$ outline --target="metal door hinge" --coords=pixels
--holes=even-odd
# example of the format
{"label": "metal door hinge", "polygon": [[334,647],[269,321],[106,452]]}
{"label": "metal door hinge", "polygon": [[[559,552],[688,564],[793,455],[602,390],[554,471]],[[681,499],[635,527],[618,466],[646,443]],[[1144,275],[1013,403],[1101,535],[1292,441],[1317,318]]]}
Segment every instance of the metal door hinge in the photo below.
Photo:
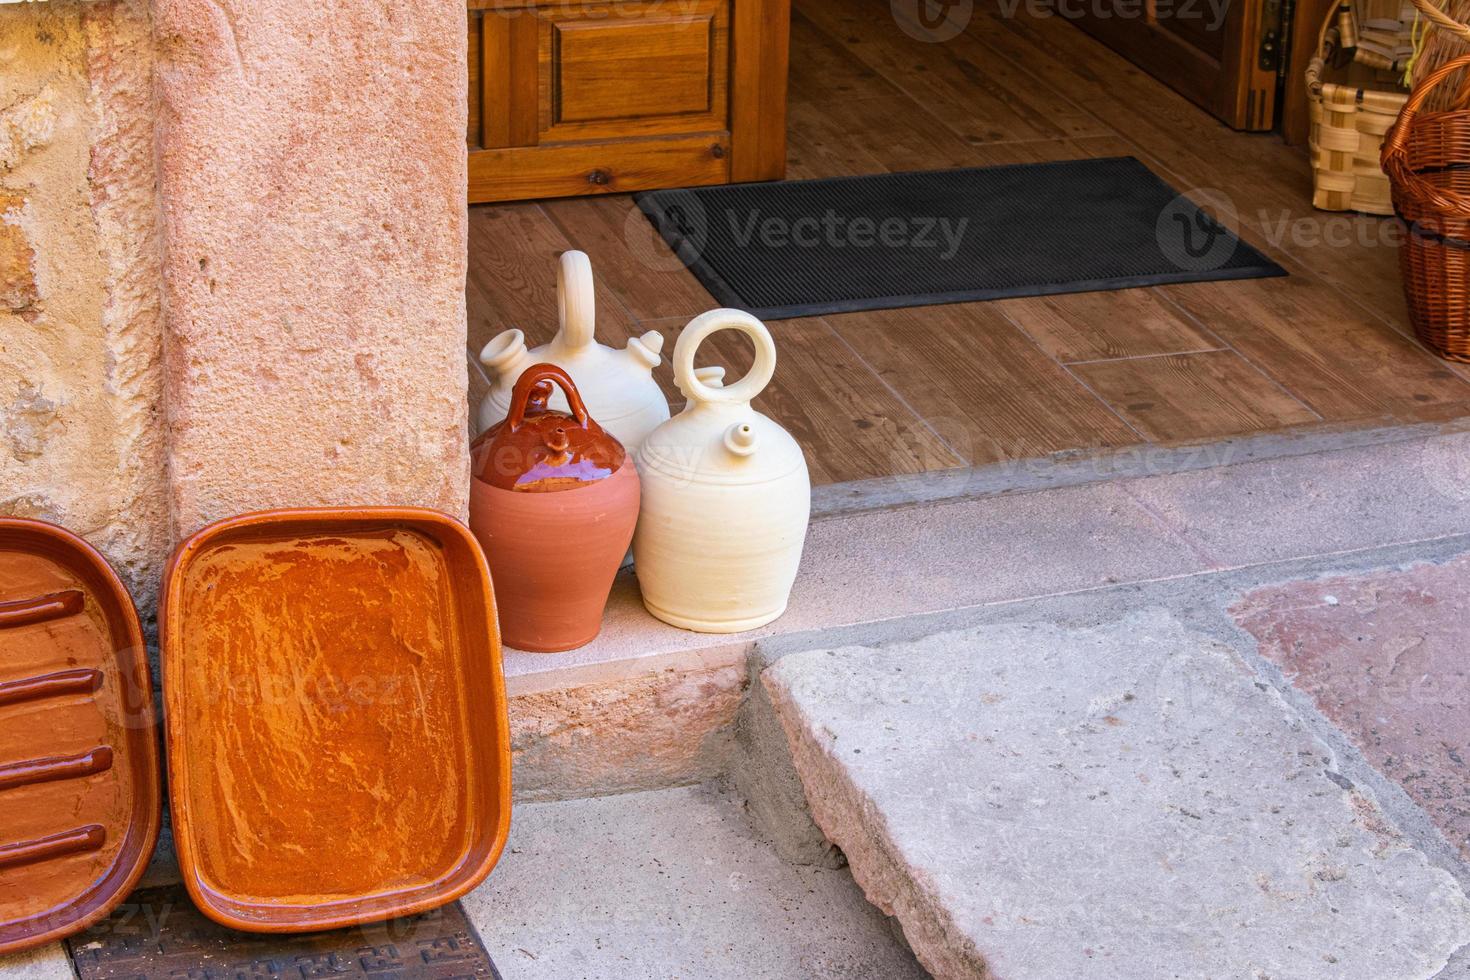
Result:
{"label": "metal door hinge", "polygon": [[1258,50],[1258,69],[1278,75],[1282,69],[1284,43],[1284,8],[1289,0],[1263,0]]}

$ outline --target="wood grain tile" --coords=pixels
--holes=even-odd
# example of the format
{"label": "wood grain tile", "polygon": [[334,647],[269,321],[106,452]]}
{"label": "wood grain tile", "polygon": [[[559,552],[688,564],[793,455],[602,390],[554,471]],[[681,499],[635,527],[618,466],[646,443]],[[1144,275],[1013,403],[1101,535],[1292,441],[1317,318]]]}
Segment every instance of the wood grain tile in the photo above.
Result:
{"label": "wood grain tile", "polygon": [[1406,335],[1412,333],[1399,271],[1397,250],[1398,230],[1391,219],[1358,214],[1334,214],[1316,211],[1304,205],[1290,208],[1258,209],[1243,216],[1242,220],[1262,238],[1297,261],[1306,270],[1312,273],[1334,292],[1351,299]]}
{"label": "wood grain tile", "polygon": [[[556,287],[559,254],[573,247],[537,203],[472,206],[469,211],[469,261],[467,279],[467,327],[469,348],[477,353],[490,338],[511,326],[523,330],[531,347],[549,341],[559,326]],[[596,334],[603,343],[620,346],[637,326],[599,274],[599,255],[590,254],[597,287]]]}
{"label": "wood grain tile", "polygon": [[[790,49],[800,57],[791,58],[788,79],[789,102],[793,105],[816,103],[837,103],[854,100],[892,97],[902,95],[899,89],[853,55],[849,49],[819,29],[799,11],[793,11],[790,26]],[[798,127],[790,126],[792,132],[798,131]]]}
{"label": "wood grain tile", "polygon": [[479,433],[479,406],[488,395],[491,388],[491,382],[479,361],[477,350],[467,350],[468,389],[467,394],[469,432],[472,438]]}
{"label": "wood grain tile", "polygon": [[1060,450],[1126,445],[1142,440],[1063,368],[1044,354],[991,304],[976,303],[856,313],[827,317],[838,334],[958,452],[975,464],[1042,455]]}
{"label": "wood grain tile", "polygon": [[[937,45],[916,41],[894,24],[887,0],[795,0],[791,54],[788,175],[794,178],[1135,155],[1181,191],[1223,194],[1243,237],[1287,266],[1291,277],[872,312],[772,323],[781,355],[775,381],[757,406],[787,426],[807,450],[817,483],[1032,457],[1069,449],[1199,440],[1318,422],[1375,424],[1470,416],[1470,376],[1425,353],[1410,340],[1392,243],[1379,219],[1314,212],[1306,157],[1271,135],[1234,133],[1061,18],[1003,14],[997,4],[978,4],[962,35]],[[468,301],[472,349],[506,325],[520,326],[538,344],[556,328],[555,255],[569,246],[588,251],[598,280],[599,338],[613,344],[652,327],[666,333],[666,356],[687,319],[716,305],[624,195],[471,209]],[[744,343],[733,335],[712,338],[701,361],[720,360],[735,373],[750,363]],[[667,359],[655,375],[677,404]]]}
{"label": "wood grain tile", "polygon": [[1470,406],[1470,386],[1447,366],[1378,319],[1299,270],[1297,274],[1283,279],[1206,283],[1162,287],[1156,292],[1220,337],[1327,420],[1340,421],[1383,416],[1412,420]]}
{"label": "wood grain tile", "polygon": [[[937,119],[905,97],[872,99],[844,103],[806,104],[791,107],[792,131],[789,138],[789,175],[792,179],[976,166],[982,162],[974,147],[939,123]],[[864,134],[861,140],[852,139],[855,132]]]}
{"label": "wood grain tile", "polygon": [[559,199],[542,205],[568,240],[591,257],[595,274],[637,320],[692,316],[718,305],[693,275],[687,270],[637,208],[631,195],[611,195],[599,197]]}
{"label": "wood grain tile", "polygon": [[[1131,136],[1135,129],[1171,130],[1182,144],[1198,146],[1202,140],[1211,146],[1229,137],[1254,138],[1233,133],[1196,106],[1151,78],[1062,17],[1029,17],[1023,9],[1015,16],[1009,16],[994,3],[977,3],[964,33],[971,46],[957,46],[957,50],[975,65],[995,59],[1048,80],[1091,120],[1097,131]],[[870,11],[878,9],[878,0],[857,0]]]}
{"label": "wood grain tile", "polygon": [[789,108],[791,124],[787,142],[787,180],[803,180],[837,176],[855,176],[885,172],[887,169],[871,151],[868,142],[851,139],[851,131],[844,131],[826,105],[797,103]]}
{"label": "wood grain tile", "polygon": [[1119,156],[1137,156],[1136,150],[1131,144],[1116,135],[1080,137],[1065,139],[979,144],[971,144],[979,166],[997,166],[1039,163],[1066,160],[1080,160]]}
{"label": "wood grain tile", "polygon": [[[853,354],[822,318],[768,322],[779,351],[775,377],[753,407],[783,424],[805,450],[813,481],[817,484],[938,470],[962,465],[966,461],[950,449],[923,421],[887,389],[877,374]],[[720,332],[707,339],[696,355],[697,366],[724,365],[727,383],[732,383],[748,370],[754,355],[746,339],[733,332]],[[669,338],[669,352],[686,321],[668,320],[650,323]],[[673,395],[670,404],[681,405],[682,395]]]}
{"label": "wood grain tile", "polygon": [[1036,341],[1045,352],[1063,363],[1218,349],[1224,345],[1151,289],[1133,289],[998,301],[996,307]]}
{"label": "wood grain tile", "polygon": [[1223,192],[1234,205],[1245,238],[1270,252],[1285,251],[1323,280],[1403,331],[1407,324],[1392,247],[1384,243],[1386,220],[1367,216],[1323,213],[1312,209],[1310,166],[1303,148],[1287,146],[1276,135],[1235,133],[1059,18],[1001,17],[992,5],[979,4],[966,32],[999,58],[1066,81],[1065,88],[1077,104],[1101,120],[1111,132],[1137,146],[1139,156],[1183,191],[1199,188]]}
{"label": "wood grain tile", "polygon": [[1255,431],[1263,431],[1320,421],[1319,416],[1286,393],[1232,350],[1075,364],[1070,369],[1148,440],[1161,443],[1197,441]]}
{"label": "wood grain tile", "polygon": [[975,40],[964,33],[936,44],[909,36],[896,24],[887,3],[853,2],[846,0],[798,0],[797,9],[823,32],[840,42],[857,58],[913,98],[959,135],[974,142],[1044,139],[1102,133],[1108,130],[1045,79],[1013,63],[986,57]]}

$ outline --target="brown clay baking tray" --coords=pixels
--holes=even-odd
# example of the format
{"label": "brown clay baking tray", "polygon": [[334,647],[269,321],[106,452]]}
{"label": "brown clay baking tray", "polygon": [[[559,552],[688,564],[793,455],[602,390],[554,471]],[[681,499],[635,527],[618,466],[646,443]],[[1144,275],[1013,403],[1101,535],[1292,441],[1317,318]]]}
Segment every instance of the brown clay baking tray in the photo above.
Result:
{"label": "brown clay baking tray", "polygon": [[136,611],[127,590],[105,560],[82,539],[54,525],[17,518],[0,518],[0,955],[71,935],[106,916],[136,885],[153,853],[161,819],[158,753],[146,649]]}
{"label": "brown clay baking tray", "polygon": [[435,511],[413,508],[275,510],[228,519],[196,533],[177,549],[166,571],[160,616],[169,779],[174,835],[184,882],[199,909],[220,924],[255,932],[298,932],[341,927],[425,911],[455,899],[481,882],[497,861],[509,831],[510,791],[509,738],[496,616],[485,558],[465,525]]}

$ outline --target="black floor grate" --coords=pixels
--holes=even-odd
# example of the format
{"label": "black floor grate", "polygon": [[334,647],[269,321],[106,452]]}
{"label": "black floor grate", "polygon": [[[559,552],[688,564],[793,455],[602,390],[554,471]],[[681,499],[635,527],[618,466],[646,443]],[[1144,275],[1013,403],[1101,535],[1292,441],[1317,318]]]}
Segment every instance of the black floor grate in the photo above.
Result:
{"label": "black floor grate", "polygon": [[499,980],[499,974],[474,929],[458,903],[415,916],[333,931],[299,935],[245,934],[212,923],[195,908],[181,885],[138,890],[102,921],[66,941],[79,980],[145,980],[186,977],[207,980],[235,980],[239,978],[415,978],[419,980]]}
{"label": "black floor grate", "polygon": [[[720,303],[771,318],[1191,282],[1286,275],[1284,270],[1233,234],[1228,212],[1217,221],[1132,157],[655,191],[638,195],[637,202],[664,238]],[[1202,199],[1219,212],[1230,204],[1209,192]]]}

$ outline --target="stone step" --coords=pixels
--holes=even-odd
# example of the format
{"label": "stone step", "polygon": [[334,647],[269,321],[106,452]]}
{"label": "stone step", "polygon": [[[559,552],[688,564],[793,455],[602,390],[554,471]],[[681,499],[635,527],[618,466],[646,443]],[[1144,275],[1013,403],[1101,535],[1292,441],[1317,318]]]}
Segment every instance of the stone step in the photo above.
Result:
{"label": "stone step", "polygon": [[1305,716],[1228,647],[1154,606],[1102,625],[1002,624],[942,633],[909,642],[792,652],[760,675],[778,716],[816,824],[843,850],[869,901],[897,918],[921,963],[940,980],[951,978],[1342,978],[1377,980],[1434,978],[1470,939],[1470,903],[1460,883],[1399,830],[1370,790],[1345,777],[1333,751]]}
{"label": "stone step", "polygon": [[589,646],[556,655],[506,651],[505,664],[513,730],[517,799],[543,801],[659,788],[713,778],[729,766],[732,725],[746,692],[747,658],[761,645],[794,640],[817,646],[816,634],[841,627],[859,633],[893,622],[1154,582],[1181,581],[1258,569],[1262,581],[1290,563],[1435,540],[1470,532],[1470,493],[1458,475],[1470,469],[1470,433],[1421,427],[1335,436],[1261,437],[1189,447],[1014,462],[982,468],[819,488],[800,573],[786,615],[759,630],[733,635],[701,635],[662,624],[645,612],[631,571],[617,577],[601,635]]}
{"label": "stone step", "polygon": [[752,828],[739,803],[716,783],[605,798],[524,805],[516,809],[508,848],[491,878],[463,900],[465,910],[506,979],[585,980],[592,978],[695,978],[699,980],[922,980],[924,973],[881,914],[865,901],[846,870],[790,866]]}
{"label": "stone step", "polygon": [[[924,980],[925,974],[886,917],[867,902],[846,869],[791,866],[756,832],[738,800],[719,782],[604,798],[521,805],[515,809],[508,845],[491,877],[460,902],[505,980],[591,980],[595,978],[718,980]],[[69,959],[60,943],[30,953],[0,958],[2,980],[75,980]],[[166,873],[150,884],[177,879]]]}

